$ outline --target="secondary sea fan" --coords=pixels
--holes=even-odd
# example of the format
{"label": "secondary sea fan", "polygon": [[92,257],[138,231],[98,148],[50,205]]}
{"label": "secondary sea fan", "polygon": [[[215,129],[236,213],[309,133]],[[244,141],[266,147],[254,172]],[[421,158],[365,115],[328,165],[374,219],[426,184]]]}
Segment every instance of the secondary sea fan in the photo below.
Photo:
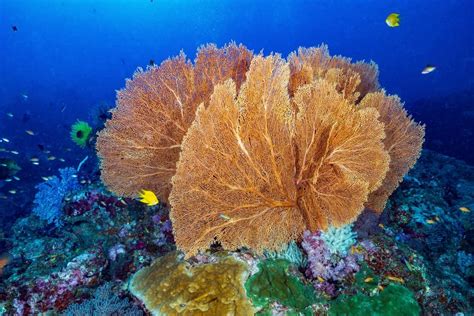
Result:
{"label": "secondary sea fan", "polygon": [[166,201],[171,188],[170,184],[179,155],[182,138],[193,121],[197,106],[202,103],[207,103],[215,85],[231,78],[239,86],[243,81],[253,54],[242,45],[231,44],[220,49],[213,45],[204,46],[199,50],[194,66],[182,53],[175,58],[166,60],[159,66],[150,67],[145,71],[138,69],[132,80],[127,80],[126,88],[117,93],[117,106],[113,111],[113,118],[106,123],[106,128],[99,133],[97,144],[98,153],[101,158],[102,178],[110,190],[120,195],[136,197],[141,189],[153,190],[159,198]]}
{"label": "secondary sea fan", "polygon": [[132,196],[141,189],[153,190],[164,199],[170,191],[171,214],[177,245],[190,256],[218,241],[226,249],[249,247],[262,254],[263,250],[277,250],[293,239],[299,238],[305,229],[314,230],[351,223],[367,204],[379,211],[418,156],[423,138],[423,128],[412,121],[406,113],[397,98],[385,95],[378,87],[376,64],[351,63],[349,59],[329,56],[326,46],[301,50],[290,55],[287,62],[278,55],[254,56],[242,46],[231,44],[223,49],[207,46],[200,50],[194,66],[181,55],[145,72],[139,71],[118,96],[118,106],[104,131],[99,135],[98,148],[101,157],[104,182],[116,193]]}

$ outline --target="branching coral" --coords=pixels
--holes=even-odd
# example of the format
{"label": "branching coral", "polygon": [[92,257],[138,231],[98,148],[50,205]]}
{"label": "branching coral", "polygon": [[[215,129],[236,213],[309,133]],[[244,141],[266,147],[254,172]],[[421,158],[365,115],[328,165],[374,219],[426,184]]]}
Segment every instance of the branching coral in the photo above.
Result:
{"label": "branching coral", "polygon": [[246,276],[246,264],[231,257],[223,257],[217,262],[193,267],[188,263],[179,260],[174,252],[156,260],[151,266],[144,268],[135,274],[131,282],[131,292],[143,301],[145,305],[153,314],[170,315],[253,315],[253,309],[248,301],[242,284]]}
{"label": "branching coral", "polygon": [[204,46],[198,52],[194,66],[186,58],[183,53],[176,57],[165,61],[159,66],[153,66],[145,71],[138,69],[132,80],[127,80],[126,88],[117,93],[117,106],[113,111],[113,118],[106,123],[106,128],[99,133],[97,144],[98,153],[101,158],[102,178],[108,187],[117,194],[134,197],[144,188],[154,191],[159,198],[166,201],[171,188],[170,181],[175,172],[175,166],[179,156],[181,140],[194,119],[196,109],[199,104],[207,103],[215,85],[231,78],[239,86],[243,81],[253,54],[243,46],[231,44],[219,50],[213,45]]}
{"label": "branching coral", "polygon": [[238,96],[233,82],[229,81],[216,87],[207,108],[199,107],[194,122],[183,140],[181,157],[173,181],[173,189],[170,199],[173,208],[171,213],[177,245],[189,254],[194,254],[201,249],[205,249],[216,239],[228,250],[248,245],[259,253],[265,249],[276,250],[292,239],[298,238],[306,227],[311,229],[326,228],[328,224],[341,225],[354,219],[360,212],[369,192],[378,187],[388,167],[388,158],[381,141],[384,135],[383,126],[377,121],[378,113],[373,109],[358,110],[344,99],[336,90],[334,85],[320,79],[298,89],[293,102],[298,108],[298,116],[294,115],[288,94],[289,68],[287,63],[277,55],[265,58],[259,55],[253,59],[247,78]]}
{"label": "branching coral", "polygon": [[200,49],[194,67],[182,54],[144,72],[140,70],[118,95],[118,104],[113,116],[99,136],[97,147],[102,160],[103,180],[115,193],[133,196],[142,188],[151,189],[166,200],[170,191],[171,215],[178,247],[190,256],[216,242],[229,249],[247,246],[259,252],[279,250],[291,240],[299,238],[305,229],[315,230],[350,223],[357,217],[366,204],[379,211],[405,172],[416,162],[424,131],[409,118],[398,101],[378,91],[377,68],[374,63],[351,63],[348,58],[330,56],[326,46],[299,50],[289,56],[287,61],[277,56],[253,56],[245,47],[232,44],[221,50],[211,45]]}

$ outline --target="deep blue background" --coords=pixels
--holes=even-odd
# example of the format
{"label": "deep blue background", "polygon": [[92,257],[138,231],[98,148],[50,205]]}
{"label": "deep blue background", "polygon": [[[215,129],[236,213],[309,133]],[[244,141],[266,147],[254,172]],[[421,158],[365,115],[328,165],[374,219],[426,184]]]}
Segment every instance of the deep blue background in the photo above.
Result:
{"label": "deep blue background", "polygon": [[[373,60],[379,65],[381,85],[390,93],[400,95],[409,109],[420,98],[436,98],[474,87],[474,0],[396,0],[238,1],[94,0],[0,0],[0,138],[7,137],[12,142],[0,146],[20,151],[18,158],[24,166],[32,156],[37,155],[37,144],[43,144],[59,157],[68,156],[64,148],[73,148],[66,164],[74,165],[87,154],[74,147],[69,138],[69,127],[77,119],[88,119],[90,112],[100,104],[114,105],[115,91],[124,86],[124,80],[132,75],[137,67],[147,65],[152,58],[156,63],[183,50],[190,58],[194,58],[197,47],[205,43],[212,42],[222,45],[232,40],[246,45],[255,51],[279,52],[285,56],[300,46],[316,46],[323,42],[329,45],[330,52],[350,57],[356,60]],[[55,161],[36,169],[24,168],[22,178],[35,175],[39,182],[41,177],[54,174],[61,165]],[[401,27],[389,29],[384,20],[392,12],[400,13]],[[435,64],[438,70],[426,76],[419,74],[426,64]],[[417,119],[425,120],[431,111],[429,102],[424,104]],[[455,112],[446,124],[458,124]],[[24,132],[31,129],[38,135],[31,137]],[[7,117],[6,112],[13,112],[14,118]],[[12,32],[12,25],[17,26],[18,32]],[[462,128],[472,128],[468,121]],[[461,110],[459,116],[466,117]],[[441,143],[440,147],[450,149]]]}

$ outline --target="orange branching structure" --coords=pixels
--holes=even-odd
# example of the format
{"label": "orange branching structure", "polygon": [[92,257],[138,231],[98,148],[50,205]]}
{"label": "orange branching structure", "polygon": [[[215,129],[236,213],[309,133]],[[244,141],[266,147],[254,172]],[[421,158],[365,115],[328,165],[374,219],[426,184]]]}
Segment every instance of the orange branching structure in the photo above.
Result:
{"label": "orange branching structure", "polygon": [[296,239],[307,228],[314,230],[347,223],[355,219],[362,209],[369,193],[379,187],[388,169],[389,157],[383,146],[384,131],[383,124],[378,121],[378,111],[372,108],[358,109],[340,94],[333,83],[320,79],[299,88],[293,98],[297,111],[296,116],[288,92],[290,76],[289,65],[278,56],[257,56],[253,60],[245,82],[238,95],[232,80],[216,87],[208,108],[200,107],[195,119],[183,141],[181,157],[173,181],[173,188],[170,198],[172,209],[171,213],[177,245],[189,255],[206,248],[217,239],[227,250],[247,246],[260,253],[265,249],[277,250],[291,239]]}
{"label": "orange branching structure", "polygon": [[181,140],[194,119],[196,109],[200,103],[207,104],[214,86],[230,78],[234,80],[238,86],[243,82],[253,54],[242,45],[230,44],[220,50],[214,45],[203,46],[198,52],[194,66],[182,53],[176,57],[165,61],[159,66],[150,67],[146,72],[139,68],[132,80],[127,80],[126,88],[117,93],[117,106],[113,112],[113,119],[107,122],[106,127],[99,135],[97,143],[98,154],[101,158],[102,179],[114,193],[135,198],[141,189],[153,190],[161,199],[166,200],[171,189],[170,183],[179,157]]}
{"label": "orange branching structure", "polygon": [[101,157],[104,182],[116,193],[132,196],[140,189],[154,190],[162,198],[169,196],[176,245],[190,256],[218,241],[226,249],[249,247],[260,253],[264,250],[278,250],[290,240],[299,238],[304,230],[324,229],[330,225],[342,225],[353,221],[366,205],[380,211],[388,198],[418,157],[425,131],[407,115],[398,98],[386,95],[379,89],[377,65],[370,63],[351,63],[348,58],[330,56],[326,46],[299,50],[284,60],[279,55],[253,56],[245,47],[232,44],[221,50],[211,45],[200,49],[194,66],[181,55],[145,72],[139,71],[118,96],[118,105],[113,117],[99,137],[98,148]]}

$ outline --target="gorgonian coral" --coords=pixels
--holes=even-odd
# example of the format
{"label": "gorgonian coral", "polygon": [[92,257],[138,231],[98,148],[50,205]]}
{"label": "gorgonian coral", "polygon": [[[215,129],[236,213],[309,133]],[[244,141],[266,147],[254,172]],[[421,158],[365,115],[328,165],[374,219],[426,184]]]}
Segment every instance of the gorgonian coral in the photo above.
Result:
{"label": "gorgonian coral", "polygon": [[242,45],[231,44],[221,49],[209,44],[198,51],[194,66],[183,53],[172,59],[165,60],[160,66],[152,66],[145,71],[138,69],[132,80],[127,80],[125,88],[117,93],[117,106],[113,111],[113,118],[107,122],[105,129],[99,133],[97,144],[98,153],[101,158],[102,179],[111,190],[118,194],[135,198],[141,189],[153,190],[159,198],[166,201],[171,188],[170,184],[179,156],[181,141],[193,120],[197,106],[202,103],[207,103],[215,85],[231,78],[239,86],[243,81],[253,54]]}
{"label": "gorgonian coral", "polygon": [[378,91],[377,68],[375,64],[351,63],[349,59],[329,56],[326,47],[303,49],[290,55],[287,61],[277,55],[255,56],[242,46],[232,44],[222,49],[206,46],[200,50],[194,66],[181,55],[145,72],[139,71],[118,95],[118,105],[111,120],[99,136],[97,148],[102,159],[103,181],[116,193],[133,196],[142,188],[151,189],[165,199],[172,188],[169,198],[172,208],[171,215],[177,244],[189,257],[217,241],[226,248],[250,247],[262,254],[263,250],[279,250],[291,240],[299,238],[304,230],[326,229],[329,225],[338,226],[352,222],[362,210],[370,197],[368,205],[378,209],[388,196],[417,158],[423,137],[423,128],[412,121],[398,102]]}

